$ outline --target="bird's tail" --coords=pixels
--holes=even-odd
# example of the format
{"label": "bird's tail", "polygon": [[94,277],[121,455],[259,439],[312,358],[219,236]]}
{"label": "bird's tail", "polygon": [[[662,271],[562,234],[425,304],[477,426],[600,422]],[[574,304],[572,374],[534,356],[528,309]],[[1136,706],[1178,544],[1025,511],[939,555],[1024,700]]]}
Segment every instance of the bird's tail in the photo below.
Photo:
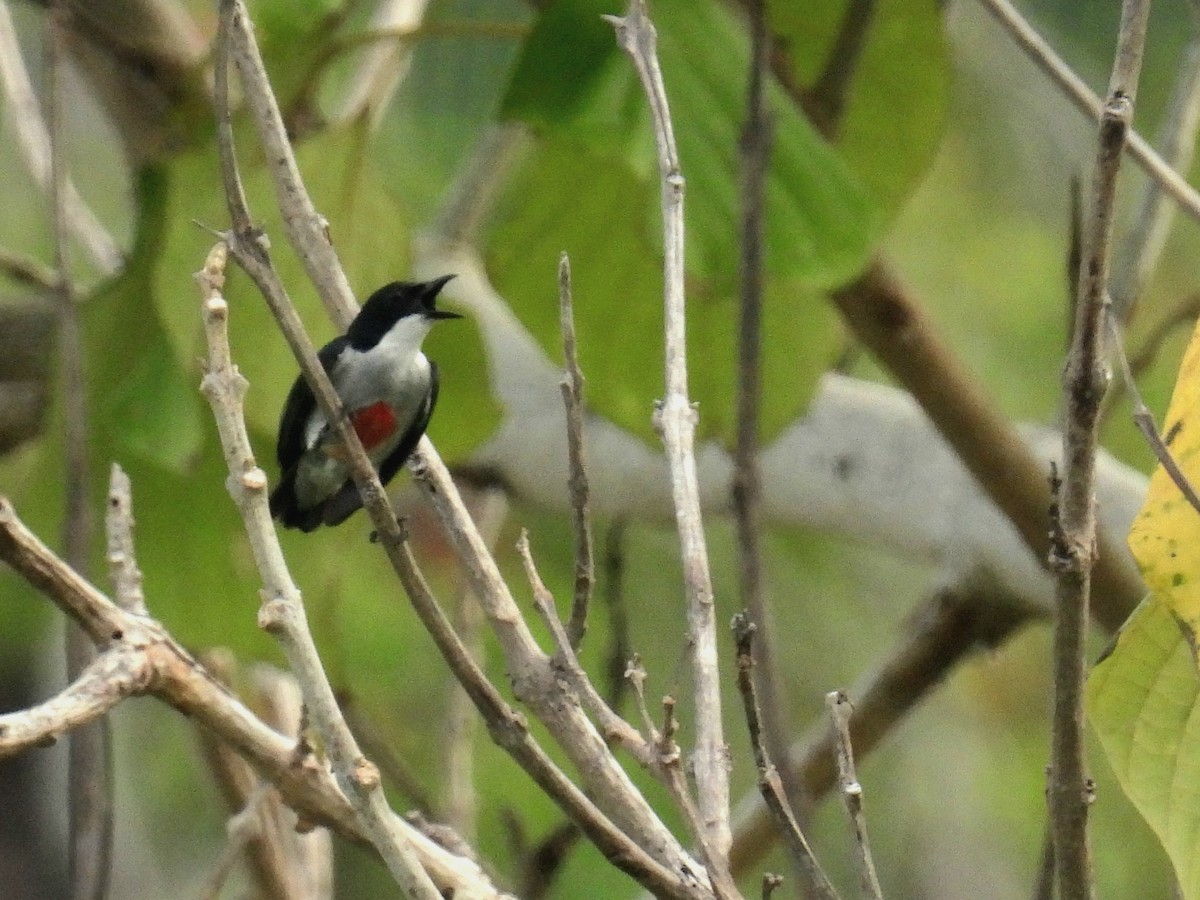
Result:
{"label": "bird's tail", "polygon": [[306,509],[300,507],[295,488],[296,466],[281,474],[279,483],[272,492],[269,499],[269,506],[272,517],[278,519],[286,528],[297,528],[304,532],[311,532],[322,524],[322,504]]}

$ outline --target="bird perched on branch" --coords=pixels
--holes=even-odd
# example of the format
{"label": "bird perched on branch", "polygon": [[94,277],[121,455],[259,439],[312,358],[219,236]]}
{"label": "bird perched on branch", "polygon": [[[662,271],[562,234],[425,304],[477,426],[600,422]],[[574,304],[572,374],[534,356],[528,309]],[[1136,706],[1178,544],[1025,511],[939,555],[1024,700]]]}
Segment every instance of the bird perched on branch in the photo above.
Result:
{"label": "bird perched on branch", "polygon": [[[435,307],[436,298],[452,274],[427,282],[394,282],[379,289],[368,299],[344,335],[323,346],[318,355],[352,425],[385,486],[407,460],[426,429],[437,400],[439,384],[438,369],[420,349],[434,322],[462,317]],[[312,390],[301,374],[291,388],[281,416],[276,455],[281,471],[280,482],[270,496],[270,513],[287,527],[309,532],[322,525],[337,526],[363,505],[360,494],[350,475],[344,446],[317,404]]]}

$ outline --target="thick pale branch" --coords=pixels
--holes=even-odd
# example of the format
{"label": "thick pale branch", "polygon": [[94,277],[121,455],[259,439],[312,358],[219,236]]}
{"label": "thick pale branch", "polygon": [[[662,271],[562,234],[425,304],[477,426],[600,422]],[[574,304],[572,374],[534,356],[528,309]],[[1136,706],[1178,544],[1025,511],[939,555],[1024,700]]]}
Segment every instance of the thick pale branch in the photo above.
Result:
{"label": "thick pale branch", "polygon": [[231,362],[227,329],[228,307],[220,293],[224,280],[225,245],[218,244],[199,276],[209,354],[202,388],[213,409],[230,473],[227,485],[243,517],[263,583],[263,604],[259,613],[259,624],[277,639],[303,692],[307,709],[334,766],[335,776],[380,855],[408,897],[436,900],[440,895],[383,795],[378,769],[363,756],[341,713],[313,642],[300,594],[290,576],[271,521],[267,498],[265,474],[257,467],[243,419],[242,402],[247,384]]}
{"label": "thick pale branch", "polygon": [[129,651],[118,645],[107,650],[90,663],[69,686],[53,698],[27,710],[0,715],[0,759],[34,747],[51,745],[60,736],[80,727],[94,722],[126,698],[143,692],[151,680],[152,672],[145,654],[136,649]]}

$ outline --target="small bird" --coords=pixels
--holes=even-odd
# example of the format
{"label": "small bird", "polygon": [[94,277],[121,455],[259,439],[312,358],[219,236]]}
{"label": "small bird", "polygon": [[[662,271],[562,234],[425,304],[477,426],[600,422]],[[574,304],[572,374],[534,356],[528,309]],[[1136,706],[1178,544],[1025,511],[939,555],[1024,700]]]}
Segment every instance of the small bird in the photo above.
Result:
{"label": "small bird", "polygon": [[[458,314],[435,308],[435,299],[453,274],[424,283],[394,282],[379,289],[367,300],[345,334],[324,346],[318,355],[359,438],[385,486],[406,461],[426,429],[439,393],[438,367],[421,352],[421,343],[437,320],[462,318]],[[290,389],[281,417],[276,454],[281,473],[280,482],[270,496],[270,511],[284,526],[309,532],[322,525],[337,526],[363,505],[360,494],[349,473],[344,447],[317,404],[311,388],[301,375]]]}

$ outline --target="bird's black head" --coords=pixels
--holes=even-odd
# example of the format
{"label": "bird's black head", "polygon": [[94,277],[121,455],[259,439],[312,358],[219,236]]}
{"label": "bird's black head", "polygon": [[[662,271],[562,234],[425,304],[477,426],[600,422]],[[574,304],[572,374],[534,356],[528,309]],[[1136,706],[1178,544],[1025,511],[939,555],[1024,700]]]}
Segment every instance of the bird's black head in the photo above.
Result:
{"label": "bird's black head", "polygon": [[375,291],[364,304],[358,315],[349,326],[347,337],[352,347],[357,350],[365,350],[373,347],[400,319],[413,315],[419,315],[430,320],[462,318],[459,314],[435,308],[435,301],[440,291],[454,275],[447,275],[427,282],[393,282]]}

